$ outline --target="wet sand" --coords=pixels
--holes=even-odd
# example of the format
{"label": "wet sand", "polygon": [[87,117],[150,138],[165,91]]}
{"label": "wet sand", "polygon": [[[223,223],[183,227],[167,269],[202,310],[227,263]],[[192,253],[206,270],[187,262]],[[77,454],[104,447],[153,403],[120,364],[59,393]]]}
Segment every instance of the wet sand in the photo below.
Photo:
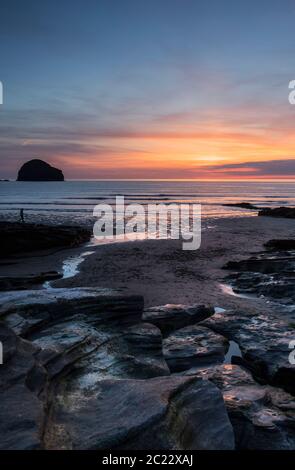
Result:
{"label": "wet sand", "polygon": [[239,307],[262,310],[266,308],[265,299],[242,299],[223,292],[220,284],[229,273],[221,268],[229,261],[246,258],[263,249],[263,243],[274,238],[293,238],[295,231],[295,220],[279,219],[264,217],[251,217],[236,219],[220,219],[211,223],[212,228],[203,231],[202,236],[201,248],[195,251],[182,251],[181,242],[173,240],[151,240],[109,244],[91,247],[95,253],[86,258],[80,266],[80,272],[74,277],[56,281],[52,285],[59,287],[92,286],[96,287],[125,288],[126,292],[140,294],[144,296],[146,306],[159,305],[169,303],[208,303],[225,308]]}
{"label": "wet sand", "polygon": [[207,303],[224,308],[245,307],[259,311],[266,308],[265,299],[243,299],[224,292],[221,285],[229,272],[221,269],[228,261],[246,258],[263,249],[263,243],[274,238],[293,238],[295,233],[295,219],[278,219],[266,217],[246,217],[233,219],[221,219],[212,221],[202,233],[201,248],[195,251],[183,251],[181,242],[177,240],[149,240],[92,245],[86,244],[78,248],[36,253],[32,256],[28,255],[7,260],[1,260],[0,275],[18,276],[53,270],[62,271],[64,261],[74,260],[82,254],[89,251],[94,252],[85,257],[79,266],[79,272],[72,277],[68,277],[51,283],[55,287],[93,287],[124,288],[126,292],[140,294],[144,296],[146,306],[159,305],[169,303]]}

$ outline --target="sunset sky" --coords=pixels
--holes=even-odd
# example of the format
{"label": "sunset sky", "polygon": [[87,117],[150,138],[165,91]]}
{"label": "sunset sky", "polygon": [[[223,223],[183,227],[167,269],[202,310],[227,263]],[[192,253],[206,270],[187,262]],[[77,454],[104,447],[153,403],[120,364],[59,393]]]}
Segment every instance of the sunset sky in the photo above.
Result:
{"label": "sunset sky", "polygon": [[295,78],[295,2],[290,0],[200,0],[64,0],[38,1],[2,0],[0,6],[0,76],[4,89],[4,104],[0,106],[0,178],[15,178],[21,164],[32,158],[40,158],[62,169],[67,179],[133,178],[204,179],[295,178],[295,107],[288,103],[288,83]]}

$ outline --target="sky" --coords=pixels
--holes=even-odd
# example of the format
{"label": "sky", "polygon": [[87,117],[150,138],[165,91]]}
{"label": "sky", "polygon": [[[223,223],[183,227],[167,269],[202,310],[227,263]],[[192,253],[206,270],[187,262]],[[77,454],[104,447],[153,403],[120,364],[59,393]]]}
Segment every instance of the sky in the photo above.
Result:
{"label": "sky", "polygon": [[15,178],[19,167],[27,160],[38,157],[63,170],[68,179],[295,179],[295,106],[288,102],[288,83],[295,78],[295,0],[121,0],[25,0],[0,0],[0,80],[3,85],[4,102],[0,107],[0,178]]}

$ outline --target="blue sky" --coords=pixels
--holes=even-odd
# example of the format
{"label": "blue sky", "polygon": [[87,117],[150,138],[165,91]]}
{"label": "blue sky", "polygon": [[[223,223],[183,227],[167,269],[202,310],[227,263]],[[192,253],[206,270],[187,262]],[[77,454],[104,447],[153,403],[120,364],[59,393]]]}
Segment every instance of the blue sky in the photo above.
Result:
{"label": "blue sky", "polygon": [[295,1],[253,1],[141,0],[35,1],[3,0],[0,6],[0,78],[4,86],[4,103],[0,108],[0,177],[14,177],[20,164],[31,158],[42,158],[63,168],[68,178],[151,177],[206,177],[214,171],[224,177],[259,176],[273,174],[284,177],[294,176],[295,140],[292,136],[295,120],[295,108],[288,103],[288,82],[295,78],[295,37],[294,33]]}

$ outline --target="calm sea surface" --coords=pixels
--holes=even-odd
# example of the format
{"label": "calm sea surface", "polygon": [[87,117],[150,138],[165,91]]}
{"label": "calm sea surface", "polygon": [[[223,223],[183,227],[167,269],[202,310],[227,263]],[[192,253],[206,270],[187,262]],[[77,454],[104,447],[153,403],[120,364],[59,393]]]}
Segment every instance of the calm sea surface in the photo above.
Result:
{"label": "calm sea surface", "polygon": [[263,183],[251,182],[194,182],[140,181],[68,181],[66,182],[0,182],[0,218],[8,220],[18,220],[20,207],[25,209],[25,217],[28,222],[93,224],[94,220],[92,214],[93,208],[97,203],[105,202],[112,204],[116,195],[124,195],[127,203],[152,203],[192,202],[202,204],[202,219],[214,219],[222,217],[239,217],[247,215],[254,215],[253,211],[237,208],[225,207],[221,204],[240,202],[248,202],[260,206],[274,207],[279,206],[295,206],[295,183],[289,183],[267,182]]}

